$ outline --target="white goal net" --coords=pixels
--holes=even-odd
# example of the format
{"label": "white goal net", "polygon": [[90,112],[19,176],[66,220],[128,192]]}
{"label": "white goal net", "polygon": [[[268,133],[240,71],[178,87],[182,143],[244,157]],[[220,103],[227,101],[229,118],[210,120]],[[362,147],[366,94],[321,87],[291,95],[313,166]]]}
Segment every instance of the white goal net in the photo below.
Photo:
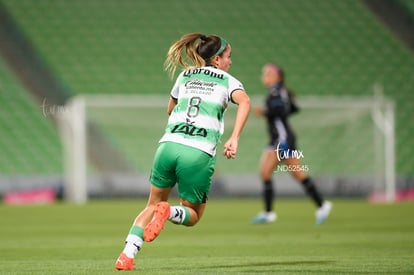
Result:
{"label": "white goal net", "polygon": [[[90,196],[102,196],[109,197],[146,195],[149,189],[148,180],[153,157],[158,141],[163,133],[168,118],[166,111],[168,96],[116,95],[90,95],[74,97],[68,104],[59,119],[65,159],[65,198],[79,203],[85,202]],[[382,97],[300,97],[297,102],[301,109],[299,113],[292,116],[291,122],[297,136],[297,145],[302,153],[301,158],[302,165],[315,180],[322,191],[327,195],[344,196],[367,196],[374,193],[381,194],[390,202],[395,198],[394,107],[391,101]],[[221,156],[221,145],[218,150],[216,170],[212,187],[212,194],[227,195],[258,195],[261,191],[261,184],[258,174],[260,156],[267,143],[267,134],[264,120],[251,114],[247,123],[240,141],[238,157],[234,160],[228,160]],[[281,165],[274,173],[278,194],[294,195],[303,193],[299,185],[295,184],[286,169]],[[225,115],[225,132],[222,139],[222,145],[231,132],[236,111],[236,106],[230,106]],[[253,107],[262,104],[263,97],[251,97]]]}

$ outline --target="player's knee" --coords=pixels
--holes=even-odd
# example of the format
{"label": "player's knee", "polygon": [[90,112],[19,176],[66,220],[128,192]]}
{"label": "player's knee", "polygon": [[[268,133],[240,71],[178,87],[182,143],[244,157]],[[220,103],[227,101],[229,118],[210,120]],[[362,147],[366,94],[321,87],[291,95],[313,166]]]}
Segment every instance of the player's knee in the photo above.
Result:
{"label": "player's knee", "polygon": [[261,169],[263,170],[260,170],[260,175],[261,179],[265,181],[270,180],[272,176],[272,172],[265,169]]}

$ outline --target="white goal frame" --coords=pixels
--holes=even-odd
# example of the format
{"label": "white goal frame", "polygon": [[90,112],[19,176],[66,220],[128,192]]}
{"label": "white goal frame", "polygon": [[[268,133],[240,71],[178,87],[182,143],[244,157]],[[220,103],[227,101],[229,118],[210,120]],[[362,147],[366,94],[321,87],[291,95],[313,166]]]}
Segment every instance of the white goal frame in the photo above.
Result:
{"label": "white goal frame", "polygon": [[[88,107],[116,107],[129,108],[152,107],[160,107],[160,98],[164,99],[162,102],[166,101],[165,96],[131,95],[80,95],[70,99],[64,108],[65,112],[58,113],[58,121],[64,152],[64,164],[65,182],[64,187],[66,200],[72,202],[80,204],[87,202],[88,198],[87,184],[87,143],[86,130],[87,124],[86,117]],[[370,109],[372,118],[377,128],[383,133],[385,142],[384,155],[385,165],[384,169],[385,187],[385,200],[392,203],[395,199],[396,189],[395,155],[395,130],[394,105],[393,101],[382,96],[363,97],[313,96],[300,97],[299,104],[302,108],[348,108],[352,109],[361,108]],[[259,103],[264,98],[257,96],[251,96],[252,103]]]}

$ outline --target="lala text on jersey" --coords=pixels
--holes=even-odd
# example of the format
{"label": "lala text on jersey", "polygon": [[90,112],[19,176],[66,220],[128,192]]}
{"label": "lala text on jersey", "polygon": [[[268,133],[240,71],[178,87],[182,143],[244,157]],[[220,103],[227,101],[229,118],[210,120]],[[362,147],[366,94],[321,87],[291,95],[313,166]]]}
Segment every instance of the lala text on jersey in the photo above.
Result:
{"label": "lala text on jersey", "polygon": [[173,133],[180,133],[191,136],[197,136],[206,137],[207,135],[207,130],[204,128],[199,128],[193,125],[187,124],[177,124],[179,125],[175,125],[173,129],[170,131]]}

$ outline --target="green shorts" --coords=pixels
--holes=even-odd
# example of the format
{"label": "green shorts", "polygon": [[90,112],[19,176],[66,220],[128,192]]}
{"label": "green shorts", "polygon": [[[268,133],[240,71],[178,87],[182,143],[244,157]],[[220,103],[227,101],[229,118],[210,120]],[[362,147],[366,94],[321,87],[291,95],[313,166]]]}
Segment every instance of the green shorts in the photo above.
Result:
{"label": "green shorts", "polygon": [[154,186],[161,188],[173,188],[177,182],[178,188],[178,193],[181,198],[193,203],[205,203],[209,193],[216,160],[216,158],[198,149],[177,143],[171,142],[161,142],[156,151],[151,172],[150,181]]}

